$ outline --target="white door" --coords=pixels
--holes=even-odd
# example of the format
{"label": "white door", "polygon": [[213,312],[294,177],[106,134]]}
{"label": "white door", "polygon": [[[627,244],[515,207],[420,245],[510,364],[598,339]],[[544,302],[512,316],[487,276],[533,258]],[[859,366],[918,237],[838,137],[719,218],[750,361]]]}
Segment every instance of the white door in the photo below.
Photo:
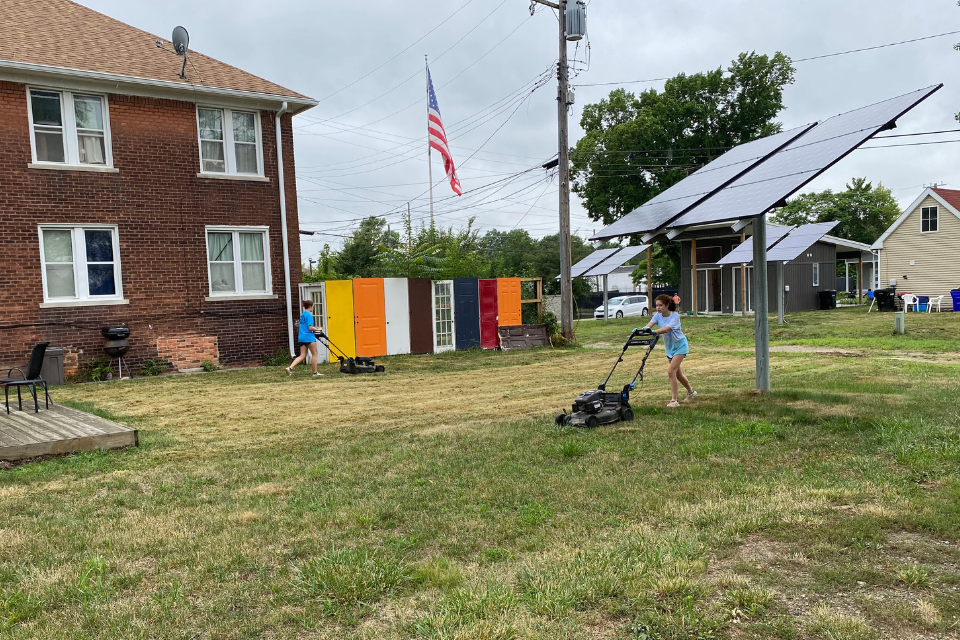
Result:
{"label": "white door", "polygon": [[384,289],[386,328],[387,355],[394,355],[409,354],[411,349],[408,280],[404,278],[384,278]]}
{"label": "white door", "polygon": [[[315,324],[326,332],[326,318],[325,283],[304,283],[299,285],[301,305],[299,307],[301,314],[303,309],[302,304],[303,300],[309,299],[313,301],[314,305],[312,312]],[[318,358],[320,363],[325,363],[329,358],[329,354],[324,343],[321,339],[318,343]],[[294,335],[297,335],[299,327],[298,321],[299,317],[299,312],[294,317]],[[308,361],[310,357],[308,351]]]}
{"label": "white door", "polygon": [[433,298],[434,320],[433,326],[434,344],[434,353],[455,350],[454,302],[453,295],[453,280],[447,281],[433,281]]}

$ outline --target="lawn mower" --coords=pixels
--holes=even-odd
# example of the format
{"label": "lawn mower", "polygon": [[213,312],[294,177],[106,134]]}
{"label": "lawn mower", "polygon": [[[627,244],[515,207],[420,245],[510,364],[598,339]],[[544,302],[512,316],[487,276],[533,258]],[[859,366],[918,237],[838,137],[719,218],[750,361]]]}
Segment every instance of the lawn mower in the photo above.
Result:
{"label": "lawn mower", "polygon": [[322,341],[337,359],[339,363],[339,368],[341,373],[351,374],[372,373],[381,373],[385,371],[384,365],[377,365],[372,357],[347,357],[343,351],[336,346],[322,330],[313,331],[317,338]]}
{"label": "lawn mower", "polygon": [[[563,413],[556,416],[555,422],[557,426],[573,426],[595,428],[602,424],[609,424],[621,421],[628,422],[633,420],[634,416],[629,400],[630,393],[635,387],[638,380],[642,383],[645,363],[659,340],[660,335],[647,328],[633,330],[616,362],[604,382],[595,389],[579,394],[573,404],[571,414]],[[610,393],[606,391],[606,386],[628,349],[642,345],[647,348],[634,379],[618,393]]]}

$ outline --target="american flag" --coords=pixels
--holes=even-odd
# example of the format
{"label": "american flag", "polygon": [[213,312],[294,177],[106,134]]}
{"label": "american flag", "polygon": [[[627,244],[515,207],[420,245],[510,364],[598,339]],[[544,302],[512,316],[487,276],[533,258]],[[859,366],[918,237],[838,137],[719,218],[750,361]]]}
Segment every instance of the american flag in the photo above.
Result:
{"label": "american flag", "polygon": [[461,185],[457,177],[454,162],[448,146],[445,131],[442,123],[441,116],[430,73],[427,68],[428,80],[428,95],[429,99],[428,110],[428,134],[430,147],[437,150],[442,155],[444,167],[452,189],[458,196],[462,194]]}

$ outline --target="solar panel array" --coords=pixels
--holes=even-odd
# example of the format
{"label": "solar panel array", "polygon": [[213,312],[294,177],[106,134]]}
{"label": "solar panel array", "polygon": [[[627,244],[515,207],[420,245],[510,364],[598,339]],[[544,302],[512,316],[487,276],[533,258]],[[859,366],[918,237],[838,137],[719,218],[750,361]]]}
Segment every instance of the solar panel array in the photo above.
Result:
{"label": "solar panel array", "polygon": [[590,239],[596,240],[647,232],[656,231],[751,168],[812,128],[815,124],[809,124],[735,147],[681,181],[662,192],[646,203],[607,227]]}
{"label": "solar panel array", "polygon": [[885,128],[941,87],[936,85],[833,117],[818,125],[736,180],[670,223],[671,227],[680,228],[743,219],[762,215],[794,193],[874,135]]}
{"label": "solar panel array", "polygon": [[581,276],[588,271],[620,250],[619,246],[615,248],[601,249],[595,251],[571,267],[571,277],[574,278]]}
{"label": "solar panel array", "polygon": [[790,261],[795,259],[830,232],[839,222],[829,222],[809,224],[801,226],[790,233],[772,249],[768,250],[767,261]]}
{"label": "solar panel array", "polygon": [[[751,237],[738,246],[732,251],[716,263],[724,265],[731,264],[752,263],[753,257],[753,241]],[[768,251],[794,229],[794,227],[781,225],[767,224],[767,249]]]}
{"label": "solar panel array", "polygon": [[584,274],[584,277],[591,277],[608,275],[618,268],[648,249],[650,245],[643,245],[641,246],[629,246],[624,248],[620,251],[602,262],[591,270]]}

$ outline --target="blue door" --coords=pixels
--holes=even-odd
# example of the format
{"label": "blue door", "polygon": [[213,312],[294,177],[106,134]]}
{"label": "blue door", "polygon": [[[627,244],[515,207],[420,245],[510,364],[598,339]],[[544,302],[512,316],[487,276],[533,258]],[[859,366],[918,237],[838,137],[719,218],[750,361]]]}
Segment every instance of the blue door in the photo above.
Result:
{"label": "blue door", "polygon": [[479,280],[475,278],[454,278],[454,311],[456,339],[456,349],[461,350],[479,347],[481,339],[480,329]]}

